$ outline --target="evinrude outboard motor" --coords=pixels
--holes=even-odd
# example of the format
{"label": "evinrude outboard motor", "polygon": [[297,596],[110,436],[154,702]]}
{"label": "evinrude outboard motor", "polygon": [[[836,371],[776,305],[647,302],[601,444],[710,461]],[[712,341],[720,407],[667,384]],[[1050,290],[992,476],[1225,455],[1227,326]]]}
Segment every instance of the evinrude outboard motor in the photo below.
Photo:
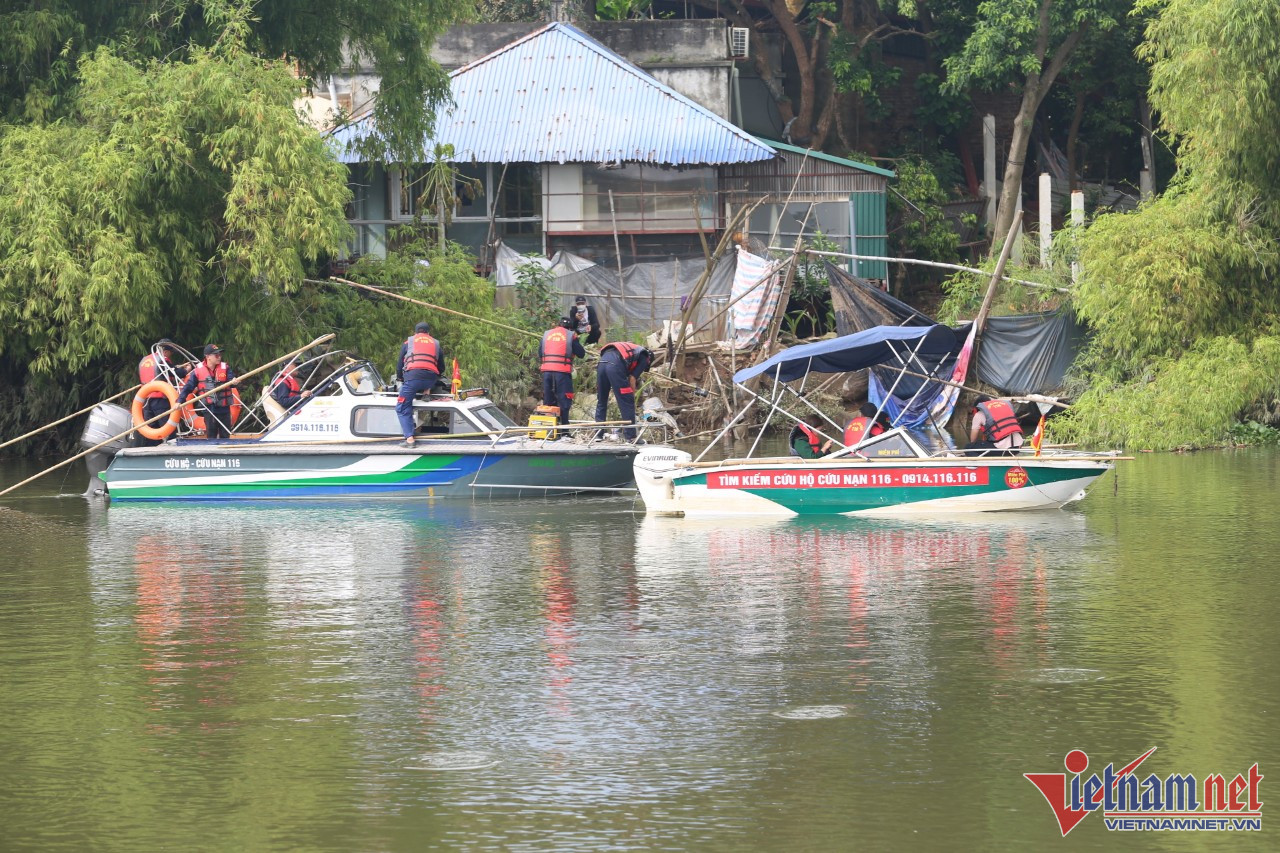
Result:
{"label": "evinrude outboard motor", "polygon": [[[111,403],[99,403],[90,413],[80,440],[80,447],[88,449],[132,428],[132,415],[130,410]],[[105,487],[98,475],[107,468],[114,456],[121,450],[135,445],[137,441],[135,433],[130,432],[86,456],[85,460],[91,477],[84,497],[100,496],[105,493]]]}

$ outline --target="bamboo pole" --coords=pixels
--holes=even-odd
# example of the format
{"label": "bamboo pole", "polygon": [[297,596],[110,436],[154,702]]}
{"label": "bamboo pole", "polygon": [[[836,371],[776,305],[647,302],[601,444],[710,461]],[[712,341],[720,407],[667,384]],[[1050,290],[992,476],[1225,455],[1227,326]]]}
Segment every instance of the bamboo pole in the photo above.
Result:
{"label": "bamboo pole", "polygon": [[379,288],[358,283],[335,276],[326,281],[320,280],[304,279],[307,283],[324,284],[331,284],[335,282],[404,301],[453,315],[498,327],[510,331],[540,339],[541,335],[501,323],[461,312],[409,297]]}
{"label": "bamboo pole", "polygon": [[118,398],[137,391],[142,386],[138,384],[130,388],[55,421],[40,427],[23,435],[0,444],[0,449],[7,447],[90,411],[98,405]]}
{"label": "bamboo pole", "polygon": [[979,311],[974,321],[973,341],[973,348],[970,357],[976,368],[983,329],[991,308],[998,285],[1001,279],[1019,228],[1021,224],[1020,218],[1016,217],[1011,227],[1003,246]]}
{"label": "bamboo pole", "polygon": [[[970,386],[915,371],[900,367],[900,371],[905,374],[925,379],[944,385],[979,394],[986,393]],[[1064,409],[1069,408],[1070,404],[1047,398],[1043,398],[1039,395],[1024,396],[1011,395],[1007,398],[1016,401],[1024,401],[1052,405]]]}
{"label": "bamboo pole", "polygon": [[615,245],[615,259],[620,293],[622,328],[624,337],[627,333],[627,324],[626,317],[627,303],[625,281],[622,264],[613,190],[611,188],[608,192],[612,225],[613,240]]}
{"label": "bamboo pole", "polygon": [[[985,275],[985,271],[974,267],[917,259],[864,255],[826,251],[821,251],[809,249],[805,253],[818,256],[833,257],[858,260],[881,261],[897,263],[921,265],[936,268],[967,272],[979,275]],[[1030,287],[1051,290],[1062,293],[1070,293],[1069,289],[1007,276],[1005,280]],[[783,247],[770,246],[770,251],[791,251]]]}
{"label": "bamboo pole", "polygon": [[[305,346],[261,366],[238,377],[234,380],[219,385],[205,393],[189,398],[189,402],[195,402],[217,393],[239,383],[243,379],[247,378],[285,361],[307,350],[332,340],[335,336],[332,332],[314,340]],[[1,491],[1,497],[53,471],[66,466],[79,459],[127,435],[135,429],[132,425],[129,429],[77,454]],[[159,418],[181,409],[183,405],[175,405],[165,412],[157,415],[153,419]]]}

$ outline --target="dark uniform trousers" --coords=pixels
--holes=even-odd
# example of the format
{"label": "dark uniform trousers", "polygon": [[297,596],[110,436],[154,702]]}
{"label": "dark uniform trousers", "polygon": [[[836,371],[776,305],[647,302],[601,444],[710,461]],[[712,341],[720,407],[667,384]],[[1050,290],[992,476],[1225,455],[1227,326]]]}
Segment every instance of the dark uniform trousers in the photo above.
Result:
{"label": "dark uniform trousers", "polygon": [[422,369],[413,369],[404,372],[404,378],[399,390],[397,398],[396,412],[400,423],[403,435],[407,438],[414,434],[415,424],[413,413],[414,402],[418,395],[433,388],[439,378],[438,372]]}
{"label": "dark uniform trousers", "polygon": [[[618,403],[622,421],[635,423],[635,397],[623,358],[615,349],[609,348],[601,355],[597,370],[597,402],[595,416],[596,422],[605,421],[609,395],[611,388]],[[636,436],[636,430],[630,427],[625,429],[626,438],[633,440]]]}
{"label": "dark uniform trousers", "polygon": [[574,395],[572,377],[570,372],[542,371],[543,391],[543,405],[555,405],[559,407],[560,411],[558,422],[562,425],[567,425]]}

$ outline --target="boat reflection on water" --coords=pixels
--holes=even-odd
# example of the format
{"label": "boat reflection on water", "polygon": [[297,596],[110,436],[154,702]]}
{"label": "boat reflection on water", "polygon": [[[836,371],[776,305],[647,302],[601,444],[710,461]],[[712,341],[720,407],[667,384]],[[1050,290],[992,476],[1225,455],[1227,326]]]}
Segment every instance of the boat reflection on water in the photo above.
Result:
{"label": "boat reflection on water", "polygon": [[1061,628],[1082,591],[1081,554],[1098,548],[1102,537],[1089,529],[1084,515],[1067,511],[943,516],[925,521],[828,517],[789,519],[688,519],[645,516],[639,524],[635,553],[642,600],[688,599],[695,594],[706,598],[724,623],[725,645],[737,658],[782,656],[820,635],[843,646],[827,663],[843,667],[842,680],[855,691],[875,691],[886,709],[931,708],[938,660],[963,645],[984,664],[981,671],[996,684],[1033,683],[1043,672],[1059,665],[1051,637],[1056,621]]}

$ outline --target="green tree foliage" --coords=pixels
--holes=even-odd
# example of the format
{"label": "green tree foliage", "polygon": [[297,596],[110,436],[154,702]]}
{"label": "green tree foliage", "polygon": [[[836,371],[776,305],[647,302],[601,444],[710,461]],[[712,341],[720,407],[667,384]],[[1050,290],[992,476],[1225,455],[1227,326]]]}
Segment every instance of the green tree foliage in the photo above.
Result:
{"label": "green tree foliage", "polygon": [[[104,49],[80,63],[81,83],[69,121],[9,128],[0,138],[0,355],[43,377],[79,372],[103,359],[134,352],[176,327],[207,340],[247,343],[242,325],[246,314],[260,314],[264,298],[296,288],[307,264],[337,249],[349,233],[342,211],[348,196],[344,171],[319,135],[299,123],[292,105],[298,86],[283,63],[267,63],[233,46],[215,51],[194,50],[186,61],[131,65]],[[270,315],[253,325],[267,340],[281,340]]]}
{"label": "green tree foliage", "polygon": [[1118,19],[1129,11],[1133,0],[985,0],[979,4],[971,33],[960,51],[946,59],[947,87],[955,92],[973,86],[991,89],[1013,84],[1021,91],[1021,101],[1012,131],[998,210],[993,230],[998,240],[1008,233],[1013,220],[1035,114],[1070,57],[1089,31],[1105,31],[1114,27]]}
{"label": "green tree foliage", "polygon": [[448,78],[428,53],[437,34],[469,14],[470,3],[445,0],[208,0],[12,0],[0,13],[0,116],[12,121],[45,121],[68,115],[74,109],[79,63],[103,46],[125,61],[182,60],[192,49],[209,48],[223,37],[228,21],[244,22],[243,47],[259,56],[294,60],[305,75],[321,80],[355,62],[370,64],[382,80],[375,111],[380,137],[367,143],[368,147],[397,155],[394,159],[409,163],[417,159],[437,107],[448,99]]}
{"label": "green tree foliage", "polygon": [[[1141,53],[1151,64],[1151,99],[1178,148],[1180,173],[1167,194],[1130,215],[1101,215],[1081,238],[1082,277],[1074,296],[1075,309],[1096,331],[1085,378],[1097,388],[1082,399],[1065,427],[1073,437],[1106,438],[1158,448],[1218,440],[1247,406],[1276,393],[1280,323],[1280,290],[1274,282],[1280,261],[1280,153],[1274,143],[1280,131],[1280,8],[1277,0],[1169,0],[1152,21]],[[1164,432],[1154,436],[1151,425],[1164,423]]]}
{"label": "green tree foliage", "polygon": [[[420,319],[430,323],[433,335],[443,343],[449,363],[456,357],[467,386],[508,382],[524,373],[517,368],[513,370],[513,351],[521,351],[524,341],[512,341],[514,333],[488,324],[348,289],[342,292],[344,304],[362,306],[359,313],[347,316],[331,315],[323,325],[348,331],[339,333],[339,343],[374,358],[386,377],[393,377],[398,349]],[[458,244],[447,244],[443,250],[418,239],[388,253],[385,259],[363,257],[348,272],[351,280],[369,284],[482,319],[510,324],[513,317],[494,308],[494,284],[475,275],[474,260]]]}
{"label": "green tree foliage", "polygon": [[[955,262],[959,256],[960,235],[944,214],[943,207],[949,197],[930,164],[918,156],[908,156],[893,163],[897,178],[889,192],[890,256],[949,262]],[[939,276],[927,272],[919,273],[913,271],[914,275],[936,280]]]}

